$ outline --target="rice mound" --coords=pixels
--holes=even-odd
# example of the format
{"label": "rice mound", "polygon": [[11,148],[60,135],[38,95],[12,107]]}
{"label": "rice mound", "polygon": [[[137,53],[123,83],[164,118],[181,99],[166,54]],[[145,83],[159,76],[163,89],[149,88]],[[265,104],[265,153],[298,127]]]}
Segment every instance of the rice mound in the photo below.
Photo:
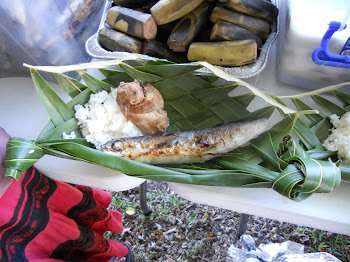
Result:
{"label": "rice mound", "polygon": [[101,145],[113,139],[124,137],[142,136],[142,132],[130,121],[128,121],[121,111],[116,99],[117,95],[117,88],[111,88],[111,92],[101,91],[95,94],[91,94],[89,101],[84,106],[80,105],[75,105],[75,116],[78,120],[78,124],[85,139],[95,145],[98,150]]}
{"label": "rice mound", "polygon": [[334,114],[330,116],[330,120],[333,126],[331,133],[324,142],[323,145],[327,150],[332,151],[337,151],[338,157],[340,159],[342,159],[345,164],[350,164],[350,112],[346,112],[341,118]]}

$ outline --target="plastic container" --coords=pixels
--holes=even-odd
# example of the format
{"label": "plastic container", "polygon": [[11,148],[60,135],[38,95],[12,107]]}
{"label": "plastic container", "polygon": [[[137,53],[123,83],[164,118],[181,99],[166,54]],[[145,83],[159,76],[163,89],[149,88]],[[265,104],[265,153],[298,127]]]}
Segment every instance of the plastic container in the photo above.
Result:
{"label": "plastic container", "polygon": [[[259,74],[266,66],[270,50],[277,37],[279,33],[279,15],[277,21],[271,24],[270,27],[271,31],[263,46],[255,62],[251,64],[242,66],[234,67],[229,67],[215,66],[218,68],[230,74],[239,78],[249,78]],[[123,58],[131,54],[127,52],[112,51],[108,51],[102,47],[99,43],[98,38],[98,32],[96,32],[87,40],[85,45],[87,53],[93,58],[100,59],[114,59]],[[105,11],[102,17],[99,29],[98,31],[104,28],[109,27],[105,22],[106,17],[107,13],[113,2],[113,0],[108,0],[105,7]],[[153,59],[155,58],[147,55],[140,55],[144,59]],[[279,7],[278,0],[270,0],[273,4]],[[203,71],[210,71],[204,69]]]}
{"label": "plastic container", "polygon": [[[327,31],[331,21],[343,22],[347,20],[348,12],[350,8],[350,2],[347,0],[335,0],[331,1],[325,0],[290,0],[286,6],[287,10],[286,19],[283,27],[281,27],[281,32],[278,44],[277,77],[281,82],[296,86],[312,89],[316,89],[331,85],[350,81],[350,69],[316,64],[312,59],[312,54],[314,50],[320,46],[323,37]],[[340,54],[350,35],[350,25],[348,24],[347,28],[341,31],[335,32],[330,41],[329,52],[336,54]]]}
{"label": "plastic container", "polygon": [[65,65],[89,61],[89,57],[85,50],[84,44],[87,38],[97,30],[103,11],[105,0],[51,0],[46,1],[28,0],[2,0],[0,3],[0,77],[21,76],[29,76],[29,70],[21,65],[24,63],[35,65]]}

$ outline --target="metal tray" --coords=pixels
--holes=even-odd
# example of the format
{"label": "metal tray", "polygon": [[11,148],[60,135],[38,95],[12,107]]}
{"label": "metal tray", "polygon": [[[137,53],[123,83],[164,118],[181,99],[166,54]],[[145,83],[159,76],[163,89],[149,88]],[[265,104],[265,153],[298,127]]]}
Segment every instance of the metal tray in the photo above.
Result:
{"label": "metal tray", "polygon": [[[268,37],[266,41],[262,47],[256,61],[253,63],[248,65],[236,67],[228,67],[216,66],[225,72],[236,77],[241,78],[249,78],[254,76],[260,73],[264,69],[266,65],[269,52],[272,45],[276,39],[278,35],[279,31],[279,21],[280,17],[279,15],[277,21],[271,25],[271,32]],[[85,46],[86,51],[92,58],[101,59],[114,59],[123,58],[131,54],[128,52],[108,51],[101,47],[98,40],[98,32],[106,26],[105,20],[106,20],[107,13],[113,2],[114,1],[108,0],[106,3],[104,13],[101,20],[98,31],[93,35],[86,41]],[[147,55],[140,55],[144,59],[155,59]],[[271,2],[277,6],[278,0],[272,0]]]}

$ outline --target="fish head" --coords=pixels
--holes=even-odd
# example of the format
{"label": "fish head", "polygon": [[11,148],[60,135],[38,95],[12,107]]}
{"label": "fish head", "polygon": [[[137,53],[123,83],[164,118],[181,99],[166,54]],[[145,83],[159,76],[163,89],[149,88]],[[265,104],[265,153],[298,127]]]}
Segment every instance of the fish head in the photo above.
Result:
{"label": "fish head", "polygon": [[124,148],[124,144],[122,140],[117,139],[117,140],[110,141],[102,145],[100,148],[101,151],[112,154],[118,156],[122,156],[123,154]]}
{"label": "fish head", "polygon": [[114,140],[112,144],[111,142],[111,148],[113,151],[118,153],[119,152],[121,153],[124,149],[124,143],[120,140],[115,140],[115,142]]}

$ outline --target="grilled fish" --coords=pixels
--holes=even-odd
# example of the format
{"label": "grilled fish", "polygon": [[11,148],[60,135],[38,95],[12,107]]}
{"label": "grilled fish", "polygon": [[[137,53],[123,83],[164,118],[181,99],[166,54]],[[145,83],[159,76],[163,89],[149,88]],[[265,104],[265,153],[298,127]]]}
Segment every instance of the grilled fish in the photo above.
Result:
{"label": "grilled fish", "polygon": [[269,129],[270,125],[268,119],[259,119],[259,120],[240,122],[233,122],[214,127],[189,131],[160,133],[150,135],[128,138],[123,138],[110,141],[100,147],[103,152],[149,164],[183,164],[203,162],[215,157],[226,153],[236,148],[245,144],[250,140]]}

